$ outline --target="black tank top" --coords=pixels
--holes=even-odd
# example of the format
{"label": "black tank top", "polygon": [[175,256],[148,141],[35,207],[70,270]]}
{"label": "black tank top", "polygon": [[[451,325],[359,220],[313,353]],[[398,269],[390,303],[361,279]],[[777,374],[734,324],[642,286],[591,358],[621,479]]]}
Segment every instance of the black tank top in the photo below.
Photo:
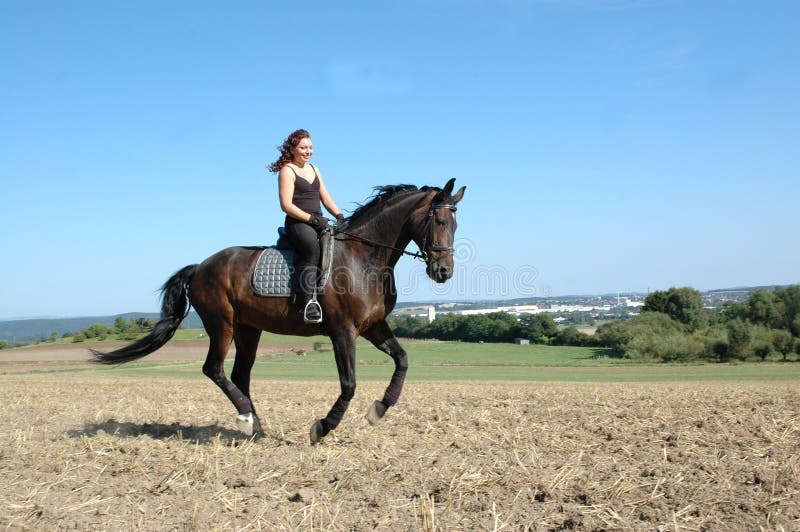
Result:
{"label": "black tank top", "polygon": [[321,216],[320,195],[320,182],[315,167],[311,165],[315,175],[314,181],[310,183],[305,179],[297,174],[297,173],[290,165],[290,168],[296,176],[292,201],[295,206],[312,215]]}

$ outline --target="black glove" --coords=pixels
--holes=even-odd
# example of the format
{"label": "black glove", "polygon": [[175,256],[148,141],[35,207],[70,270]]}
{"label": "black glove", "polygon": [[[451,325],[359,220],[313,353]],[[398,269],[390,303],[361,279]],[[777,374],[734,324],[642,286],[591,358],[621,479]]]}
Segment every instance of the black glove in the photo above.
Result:
{"label": "black glove", "polygon": [[336,215],[336,225],[338,226],[342,226],[345,222],[345,218],[343,214],[340,213]]}
{"label": "black glove", "polygon": [[314,216],[312,215],[308,222],[310,225],[319,231],[323,230],[329,226],[330,220],[322,216]]}

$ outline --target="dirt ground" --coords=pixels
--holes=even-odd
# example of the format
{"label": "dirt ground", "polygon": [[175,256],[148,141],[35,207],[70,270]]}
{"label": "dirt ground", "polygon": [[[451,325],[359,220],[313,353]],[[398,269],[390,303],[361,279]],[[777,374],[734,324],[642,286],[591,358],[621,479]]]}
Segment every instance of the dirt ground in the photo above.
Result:
{"label": "dirt ground", "polygon": [[[0,375],[23,372],[59,369],[73,369],[92,366],[88,362],[91,357],[90,348],[99,348],[105,350],[112,350],[127,344],[123,342],[115,343],[109,342],[98,345],[90,343],[58,344],[41,344],[0,351]],[[201,361],[205,360],[209,345],[207,340],[183,340],[168,343],[147,358],[148,362],[191,361]],[[270,342],[260,346],[257,352],[258,356],[290,353],[300,348],[308,352],[313,349],[313,342]],[[231,347],[230,356],[232,357],[235,350]]]}
{"label": "dirt ground", "polygon": [[0,386],[0,527],[18,530],[88,529],[185,530],[800,530],[800,387],[793,384],[726,384],[616,385],[519,383],[502,384],[408,383],[400,403],[375,427],[363,419],[369,403],[382,395],[383,383],[361,383],[342,425],[315,448],[308,444],[310,423],[325,414],[339,392],[337,383],[254,382],[253,394],[267,436],[249,441],[235,430],[233,408],[209,380],[111,379],[82,372],[74,375],[1,375]]}

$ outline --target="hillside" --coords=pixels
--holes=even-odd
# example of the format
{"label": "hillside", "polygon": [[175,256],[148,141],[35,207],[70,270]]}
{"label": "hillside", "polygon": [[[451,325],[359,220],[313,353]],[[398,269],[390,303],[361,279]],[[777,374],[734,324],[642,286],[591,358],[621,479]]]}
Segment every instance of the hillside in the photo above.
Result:
{"label": "hillside", "polygon": [[[109,316],[99,316],[64,318],[35,319],[0,321],[0,340],[11,342],[21,342],[28,343],[47,338],[54,331],[59,337],[66,333],[78,332],[94,324],[100,324],[113,327],[115,320],[121,317],[127,321],[137,318],[145,318],[156,320],[160,317],[158,313],[138,313],[134,312]],[[183,328],[202,328],[202,323],[197,314],[192,311],[183,322]]]}

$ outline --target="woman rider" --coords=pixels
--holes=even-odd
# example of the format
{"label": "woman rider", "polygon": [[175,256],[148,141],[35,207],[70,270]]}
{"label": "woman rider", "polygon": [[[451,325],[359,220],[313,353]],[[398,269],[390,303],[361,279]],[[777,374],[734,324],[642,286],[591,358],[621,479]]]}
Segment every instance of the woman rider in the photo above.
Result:
{"label": "woman rider", "polygon": [[268,167],[271,172],[278,173],[280,207],[286,213],[285,226],[287,236],[293,245],[296,254],[295,265],[294,288],[303,297],[304,317],[306,322],[318,323],[322,321],[321,309],[317,303],[308,304],[316,288],[320,258],[319,233],[328,226],[329,220],[321,215],[320,201],[340,224],[344,219],[340,210],[326,189],[320,170],[309,162],[313,153],[313,145],[309,132],[303,129],[298,129],[290,134],[279,148],[280,157]]}

